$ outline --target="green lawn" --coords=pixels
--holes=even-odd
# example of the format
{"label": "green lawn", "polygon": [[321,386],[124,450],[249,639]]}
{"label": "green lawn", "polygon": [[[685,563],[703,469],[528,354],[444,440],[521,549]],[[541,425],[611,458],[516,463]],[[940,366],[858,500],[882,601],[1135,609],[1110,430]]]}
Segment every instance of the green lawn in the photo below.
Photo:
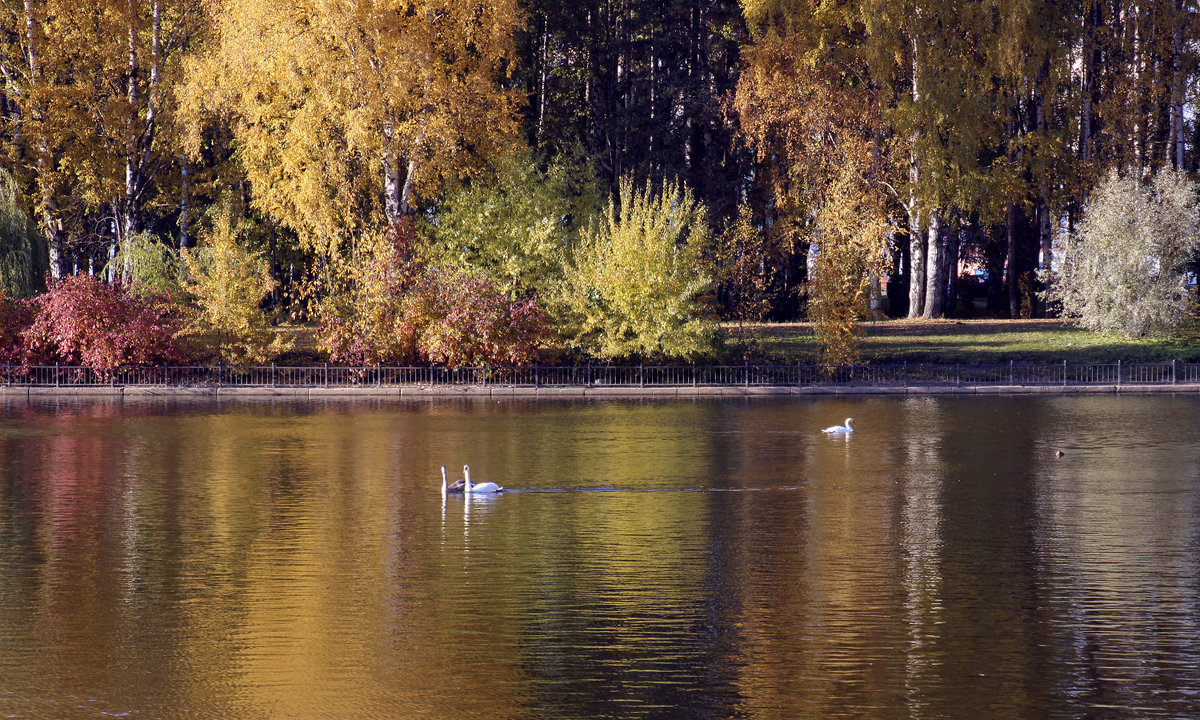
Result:
{"label": "green lawn", "polygon": [[[891,320],[864,323],[865,336],[861,345],[863,362],[878,364],[905,361],[987,364],[1007,361],[1101,363],[1121,360],[1133,362],[1171,361],[1200,362],[1200,323],[1194,324],[1176,337],[1133,340],[1092,333],[1060,320]],[[753,324],[745,329],[749,361],[760,363],[819,363],[819,349],[809,323]],[[275,330],[293,343],[293,350],[277,362],[304,365],[325,362],[315,344],[315,327],[301,325],[286,325]],[[725,326],[731,356],[724,362],[741,362],[736,327]]]}
{"label": "green lawn", "polygon": [[[1118,360],[1147,362],[1176,360],[1193,362],[1200,361],[1200,325],[1193,325],[1175,337],[1133,340],[1093,333],[1060,320],[893,320],[864,323],[865,334],[861,344],[863,362],[874,363],[907,361],[920,362],[955,362],[984,364],[1014,360],[1020,362],[1114,362]],[[816,363],[819,358],[819,348],[808,323],[761,324],[748,327],[752,355],[761,361]],[[737,335],[734,328],[727,328],[731,336]]]}

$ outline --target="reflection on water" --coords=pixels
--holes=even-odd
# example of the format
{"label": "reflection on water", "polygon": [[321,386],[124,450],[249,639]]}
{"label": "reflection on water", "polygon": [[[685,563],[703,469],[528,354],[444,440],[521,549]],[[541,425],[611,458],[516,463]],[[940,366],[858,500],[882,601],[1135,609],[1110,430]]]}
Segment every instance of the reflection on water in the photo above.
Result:
{"label": "reflection on water", "polygon": [[[1200,397],[842,398],[743,402],[228,404],[9,401],[0,408],[0,714],[13,717],[382,718],[939,718],[971,716],[1025,718],[1175,718],[1200,715],[1200,442]],[[495,480],[511,490],[498,497],[441,497],[439,467],[468,463],[475,481]],[[818,430],[849,415],[857,419],[853,437],[824,437]]]}

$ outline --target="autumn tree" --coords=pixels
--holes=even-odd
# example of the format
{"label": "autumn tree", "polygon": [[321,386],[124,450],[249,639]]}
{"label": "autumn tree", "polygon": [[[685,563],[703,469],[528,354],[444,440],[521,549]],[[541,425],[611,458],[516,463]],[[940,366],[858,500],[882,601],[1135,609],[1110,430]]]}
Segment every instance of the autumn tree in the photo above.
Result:
{"label": "autumn tree", "polygon": [[6,82],[5,151],[22,171],[36,201],[37,223],[47,242],[50,275],[57,278],[66,271],[68,250],[90,257],[149,228],[146,216],[152,207],[160,222],[172,214],[172,192],[178,177],[178,151],[175,139],[175,91],[183,58],[204,20],[201,0],[109,0],[78,4],[61,0],[28,0],[22,4],[8,3],[2,12],[15,30],[0,34],[0,67]]}
{"label": "autumn tree", "polygon": [[728,224],[717,240],[713,254],[717,272],[719,294],[723,307],[723,318],[734,321],[738,340],[745,343],[750,337],[746,327],[748,323],[761,321],[770,310],[775,269],[771,262],[767,234],[760,221],[756,219],[750,203],[744,202],[739,205],[736,217]]}
{"label": "autumn tree", "polygon": [[493,156],[515,136],[517,95],[502,84],[514,59],[513,33],[522,19],[515,0],[334,1],[330,0],[232,0],[218,3],[212,51],[191,67],[185,106],[194,125],[189,148],[198,150],[207,112],[216,113],[231,124],[241,163],[252,186],[254,207],[295,233],[306,246],[324,253],[348,238],[377,233],[415,209],[418,194],[433,195],[446,179],[469,176],[482,158]]}
{"label": "autumn tree", "polygon": [[594,178],[585,162],[563,155],[544,163],[526,148],[519,147],[497,158],[495,177],[480,177],[448,194],[437,206],[423,230],[431,238],[431,263],[452,266],[462,271],[483,273],[512,298],[546,297],[562,278],[564,250],[575,242],[581,228],[599,208],[599,193]]}
{"label": "autumn tree", "polygon": [[198,249],[181,251],[183,269],[182,288],[191,302],[187,311],[187,324],[178,336],[191,344],[198,355],[217,358],[228,364],[255,364],[263,362],[286,351],[288,346],[272,330],[261,305],[276,285],[263,254],[248,250],[239,241],[239,222],[225,205],[219,207],[210,232]]}
{"label": "autumn tree", "polygon": [[664,358],[696,359],[711,351],[716,327],[705,305],[704,295],[712,289],[713,279],[705,259],[709,249],[710,233],[705,209],[682,184],[666,182],[657,190],[648,182],[639,189],[626,177],[598,221],[583,232],[578,245],[571,251],[552,314],[569,347],[589,356],[603,359]]}
{"label": "autumn tree", "polygon": [[869,287],[885,270],[889,167],[883,158],[884,127],[879,103],[873,88],[866,81],[867,67],[856,39],[854,17],[835,10],[796,6],[780,9],[764,4],[747,7],[747,18],[756,43],[745,52],[746,64],[734,102],[746,140],[767,169],[778,214],[778,231],[790,234],[791,242],[812,250],[808,276],[809,316],[815,323],[825,359],[834,364],[855,358],[857,322],[865,311]]}

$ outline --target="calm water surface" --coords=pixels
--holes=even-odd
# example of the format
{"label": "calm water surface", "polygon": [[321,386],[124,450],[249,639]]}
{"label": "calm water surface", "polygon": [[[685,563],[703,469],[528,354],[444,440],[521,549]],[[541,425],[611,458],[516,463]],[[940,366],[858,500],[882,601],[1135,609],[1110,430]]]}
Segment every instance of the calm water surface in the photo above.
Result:
{"label": "calm water surface", "polygon": [[[0,716],[22,718],[1178,718],[1200,716],[1200,397],[856,398],[695,402],[210,404],[143,402],[0,403]],[[458,477],[465,462],[476,481],[495,480],[511,489],[498,498],[441,498],[439,465]],[[817,431],[850,415],[857,419],[852,438],[828,438]]]}

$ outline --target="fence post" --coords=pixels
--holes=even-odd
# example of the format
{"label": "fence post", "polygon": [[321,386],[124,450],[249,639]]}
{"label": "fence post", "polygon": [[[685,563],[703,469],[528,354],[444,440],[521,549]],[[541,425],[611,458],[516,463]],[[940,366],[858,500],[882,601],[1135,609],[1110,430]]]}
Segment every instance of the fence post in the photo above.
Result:
{"label": "fence post", "polygon": [[382,387],[382,371],[381,362],[377,362],[377,387]]}
{"label": "fence post", "polygon": [[1009,385],[1011,386],[1015,384],[1014,369],[1014,361],[1010,359],[1010,380]]}
{"label": "fence post", "polygon": [[1065,388],[1068,384],[1068,366],[1067,361],[1065,358],[1063,361],[1063,385]]}
{"label": "fence post", "polygon": [[59,387],[60,383],[59,377],[60,377],[59,363],[60,362],[56,361],[55,366],[55,387]]}
{"label": "fence post", "polygon": [[1118,358],[1117,365],[1117,386],[1119,387],[1122,383],[1122,360]]}
{"label": "fence post", "polygon": [[222,385],[222,363],[219,359],[217,369],[218,369],[217,378],[217,386],[219,389]]}
{"label": "fence post", "polygon": [[592,366],[589,360],[587,367],[587,384],[590,388],[593,382],[592,375]]}
{"label": "fence post", "polygon": [[271,368],[271,387],[274,388],[276,387],[276,365],[273,360]]}
{"label": "fence post", "polygon": [[329,367],[327,362],[324,363],[323,376],[323,384],[326,389],[328,388],[328,378],[329,380],[328,371]]}
{"label": "fence post", "polygon": [[6,385],[11,386],[12,382],[11,375],[11,361],[6,362]]}
{"label": "fence post", "polygon": [[1176,384],[1177,382],[1176,364],[1177,360],[1173,358],[1171,368],[1172,372],[1171,374],[1171,378],[1172,385]]}
{"label": "fence post", "polygon": [[907,360],[903,360],[903,373],[902,378],[903,386],[907,389],[908,383]]}
{"label": "fence post", "polygon": [[744,387],[749,387],[750,383],[750,367],[748,361],[744,361]]}
{"label": "fence post", "polygon": [[961,385],[961,364],[956,362],[956,385]]}
{"label": "fence post", "polygon": [[644,388],[644,363],[640,362],[639,365],[639,387]]}

